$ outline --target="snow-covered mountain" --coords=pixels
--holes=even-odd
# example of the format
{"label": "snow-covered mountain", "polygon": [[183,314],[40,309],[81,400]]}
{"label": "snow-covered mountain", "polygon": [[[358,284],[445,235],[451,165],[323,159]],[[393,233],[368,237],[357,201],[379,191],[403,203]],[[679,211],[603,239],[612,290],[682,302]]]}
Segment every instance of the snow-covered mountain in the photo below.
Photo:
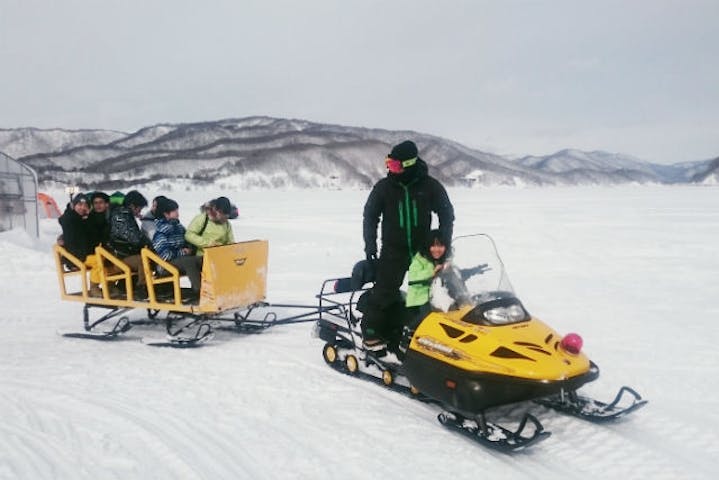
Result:
{"label": "snow-covered mountain", "polygon": [[[394,131],[314,123],[304,120],[263,117],[246,118],[184,124],[162,124],[144,128],[130,134],[100,130],[77,131],[22,129],[0,131],[0,148],[36,169],[41,181],[108,189],[153,182],[187,180],[194,182],[230,184],[242,188],[265,188],[280,187],[367,188],[385,173],[384,158],[394,144],[410,138],[418,144],[421,156],[430,164],[430,173],[449,186],[494,185],[552,185],[642,183],[689,181],[692,176],[686,173],[689,167],[657,165],[619,154],[565,150],[546,157],[525,157],[515,161],[467,147],[451,140],[412,131]],[[693,175],[703,170],[701,165],[695,165]]]}
{"label": "snow-covered mountain", "polygon": [[719,185],[719,157],[707,162],[700,162],[701,164],[695,170],[691,170],[692,175],[691,180],[692,182],[710,185]]}
{"label": "snow-covered mountain", "polygon": [[[565,149],[550,155],[544,156],[527,156],[517,160],[518,164],[541,171],[555,174],[564,178],[571,183],[587,183],[587,179],[595,183],[618,183],[635,182],[644,183],[648,182],[669,183],[688,181],[685,173],[690,166],[672,165],[661,165],[650,163],[629,155],[599,151],[586,152],[574,149]],[[699,166],[705,162],[697,162],[693,165]]]}
{"label": "snow-covered mountain", "polygon": [[108,130],[74,130],[56,129],[18,128],[14,129],[0,129],[0,151],[14,158],[18,158],[40,153],[54,152],[73,148],[82,145],[100,145],[109,143],[125,137],[128,133]]}

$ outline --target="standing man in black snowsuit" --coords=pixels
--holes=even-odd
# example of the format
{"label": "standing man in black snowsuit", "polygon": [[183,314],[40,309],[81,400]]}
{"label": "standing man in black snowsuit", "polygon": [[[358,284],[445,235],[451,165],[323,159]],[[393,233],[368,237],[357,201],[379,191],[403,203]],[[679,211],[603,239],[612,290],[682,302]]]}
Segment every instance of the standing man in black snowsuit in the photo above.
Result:
{"label": "standing man in black snowsuit", "polygon": [[381,217],[382,221],[381,232],[382,247],[376,263],[375,285],[370,292],[362,325],[365,348],[376,351],[397,347],[402,326],[404,304],[399,289],[413,256],[424,244],[431,229],[432,211],[438,215],[439,229],[445,245],[450,246],[455,212],[445,189],[436,179],[428,175],[428,165],[419,157],[416,145],[411,141],[405,141],[393,147],[386,160],[388,175],[376,183],[371,192],[364,207],[363,234],[367,260],[377,259],[377,228]]}

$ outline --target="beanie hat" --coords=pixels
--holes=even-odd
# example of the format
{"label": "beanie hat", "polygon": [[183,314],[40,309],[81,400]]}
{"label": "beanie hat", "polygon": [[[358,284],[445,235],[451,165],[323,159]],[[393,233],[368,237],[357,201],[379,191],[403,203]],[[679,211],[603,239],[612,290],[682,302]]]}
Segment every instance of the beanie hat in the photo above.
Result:
{"label": "beanie hat", "polygon": [[134,189],[126,194],[123,203],[124,206],[128,206],[133,205],[137,207],[143,208],[148,205],[146,198],[139,192]]}
{"label": "beanie hat", "polygon": [[173,211],[178,209],[179,207],[178,203],[171,199],[163,197],[163,198],[157,200],[157,204],[156,211],[158,215],[162,215]]}
{"label": "beanie hat", "polygon": [[110,203],[113,205],[123,205],[125,195],[122,192],[116,191],[111,195],[110,196]]}
{"label": "beanie hat", "polygon": [[416,145],[414,142],[407,140],[393,147],[389,155],[390,158],[397,160],[404,161],[416,159],[418,155],[418,150]]}
{"label": "beanie hat", "polygon": [[212,201],[212,203],[216,209],[224,214],[229,216],[232,212],[232,208],[230,200],[226,197],[222,196]]}
{"label": "beanie hat", "polygon": [[86,195],[82,193],[79,193],[72,198],[71,202],[74,208],[78,203],[83,202],[88,203],[88,199]]}

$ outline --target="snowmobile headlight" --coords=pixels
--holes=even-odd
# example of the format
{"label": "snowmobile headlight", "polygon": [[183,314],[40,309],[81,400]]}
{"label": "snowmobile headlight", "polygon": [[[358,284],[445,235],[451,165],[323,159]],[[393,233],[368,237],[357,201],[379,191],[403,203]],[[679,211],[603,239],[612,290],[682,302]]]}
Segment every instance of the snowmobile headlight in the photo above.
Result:
{"label": "snowmobile headlight", "polygon": [[506,307],[498,307],[487,310],[483,313],[484,317],[490,322],[497,325],[515,323],[524,320],[525,316],[525,312],[521,306],[517,304],[514,304]]}

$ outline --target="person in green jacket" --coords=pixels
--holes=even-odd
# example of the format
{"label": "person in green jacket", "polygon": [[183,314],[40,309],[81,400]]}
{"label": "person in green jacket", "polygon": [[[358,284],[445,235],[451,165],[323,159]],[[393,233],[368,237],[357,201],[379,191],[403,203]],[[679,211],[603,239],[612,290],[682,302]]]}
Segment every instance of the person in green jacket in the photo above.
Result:
{"label": "person in green jacket", "polygon": [[196,248],[196,254],[200,256],[204,255],[204,249],[210,247],[235,243],[232,227],[228,220],[232,212],[232,206],[230,200],[225,197],[218,197],[217,199],[211,200],[203,212],[194,217],[187,227],[185,235],[185,240],[190,244]]}
{"label": "person in green jacket", "polygon": [[399,347],[401,354],[405,353],[414,332],[421,321],[431,310],[430,301],[430,290],[432,282],[437,274],[443,269],[450,249],[445,243],[442,233],[438,230],[432,230],[427,237],[425,244],[413,257],[408,270],[408,288],[405,301],[406,309],[406,319]]}

